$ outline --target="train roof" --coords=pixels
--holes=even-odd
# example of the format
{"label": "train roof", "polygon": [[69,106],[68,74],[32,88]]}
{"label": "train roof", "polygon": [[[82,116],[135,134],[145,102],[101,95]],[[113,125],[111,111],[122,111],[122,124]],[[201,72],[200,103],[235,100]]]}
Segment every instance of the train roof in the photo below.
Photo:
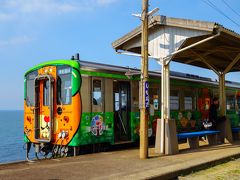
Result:
{"label": "train roof", "polygon": [[[69,65],[73,67],[78,68],[80,63],[80,67],[87,70],[92,71],[97,71],[95,70],[102,71],[107,71],[110,73],[115,73],[120,72],[129,77],[134,76],[140,75],[140,70],[136,68],[132,68],[127,66],[126,67],[106,64],[87,61],[77,60],[53,60],[55,61],[50,61],[42,63],[29,69],[25,74],[26,75],[31,72],[42,67],[50,65]],[[217,85],[219,84],[217,80],[212,80],[211,78],[203,77],[196,75],[186,73],[171,71],[170,74],[170,78],[175,79],[194,82],[204,83],[214,85],[218,86]],[[236,82],[228,81],[226,79],[226,85],[227,87],[240,88],[240,83]],[[149,71],[149,75],[153,77],[161,77],[161,72],[159,71]],[[78,61],[79,63],[75,62]]]}
{"label": "train roof", "polygon": [[[90,70],[103,70],[108,71],[121,72],[128,76],[140,75],[140,70],[136,68],[132,68],[127,66],[126,67],[114,65],[105,64],[93,62],[79,60],[81,68],[87,69]],[[188,81],[205,83],[209,84],[218,85],[219,83],[216,79],[215,81],[210,78],[200,76],[192,74],[185,73],[173,71],[171,71],[170,74],[170,78],[175,79],[183,80]],[[236,82],[228,81],[226,79],[226,86],[229,87],[240,88],[240,83]],[[149,75],[154,77],[161,77],[161,72],[159,71],[149,71]]]}

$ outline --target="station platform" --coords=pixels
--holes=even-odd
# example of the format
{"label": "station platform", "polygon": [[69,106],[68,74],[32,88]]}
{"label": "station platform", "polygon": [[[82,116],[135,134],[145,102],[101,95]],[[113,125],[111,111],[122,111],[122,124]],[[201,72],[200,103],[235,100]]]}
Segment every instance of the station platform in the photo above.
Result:
{"label": "station platform", "polygon": [[0,164],[0,179],[69,179],[168,179],[175,178],[183,174],[187,174],[193,171],[202,169],[231,160],[232,159],[240,157],[240,142],[234,142],[234,144],[225,144],[213,146],[206,146],[206,143],[201,141],[200,148],[193,150],[187,149],[187,144],[179,144],[180,153],[175,155],[167,156],[161,156],[154,153],[154,148],[149,148],[149,158],[146,160],[139,160],[139,149],[133,149],[121,150],[110,152],[104,152],[92,154],[82,155],[75,157],[37,161],[32,163],[28,162],[23,162],[4,164]]}

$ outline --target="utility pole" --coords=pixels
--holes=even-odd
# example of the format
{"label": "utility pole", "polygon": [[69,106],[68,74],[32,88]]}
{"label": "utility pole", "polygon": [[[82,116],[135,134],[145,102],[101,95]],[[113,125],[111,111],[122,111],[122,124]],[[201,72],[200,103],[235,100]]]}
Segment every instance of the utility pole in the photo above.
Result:
{"label": "utility pole", "polygon": [[140,91],[141,97],[140,95],[141,100],[140,111],[140,159],[146,159],[148,156],[148,131],[149,111],[149,96],[148,92],[149,88],[148,77],[148,0],[142,0],[142,13],[141,17],[142,21],[142,40],[141,53],[142,57],[141,64],[141,84]]}

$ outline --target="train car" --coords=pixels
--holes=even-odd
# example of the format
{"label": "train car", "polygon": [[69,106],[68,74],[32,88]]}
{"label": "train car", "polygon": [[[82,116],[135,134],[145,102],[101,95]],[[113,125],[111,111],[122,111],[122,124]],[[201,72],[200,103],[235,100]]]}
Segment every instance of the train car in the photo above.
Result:
{"label": "train car", "polygon": [[[137,142],[139,138],[139,89],[140,71],[126,67],[122,67],[76,60],[57,60],[43,63],[33,67],[25,73],[24,80],[24,140],[27,145],[27,159],[31,145],[34,145],[36,154],[42,153],[46,157],[50,154],[51,157],[67,156],[71,149],[76,156],[80,147],[89,146],[96,144],[108,144],[112,145],[133,142]],[[202,121],[208,118],[208,111],[212,98],[218,95],[218,82],[213,81],[209,78],[201,77],[194,75],[177,72],[171,72],[170,102],[171,116],[176,122],[178,132],[191,131],[196,131],[201,129]],[[161,72],[149,72],[149,84],[150,116],[148,133],[149,137],[154,137],[156,130],[156,121],[161,115],[160,109],[161,95]],[[239,116],[240,98],[240,83],[226,82],[227,110],[227,115],[230,119],[233,127],[240,126]]]}

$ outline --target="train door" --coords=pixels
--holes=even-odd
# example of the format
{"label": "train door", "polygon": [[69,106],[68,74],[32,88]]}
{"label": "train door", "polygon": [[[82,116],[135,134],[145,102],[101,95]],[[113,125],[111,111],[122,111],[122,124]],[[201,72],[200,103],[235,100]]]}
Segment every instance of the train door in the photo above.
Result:
{"label": "train door", "polygon": [[[53,75],[49,74],[41,74],[41,71],[37,77],[36,77],[34,82],[35,86],[35,97],[34,118],[35,139],[39,141],[40,142],[49,142],[52,140],[53,122],[53,112],[54,90],[53,92],[54,86],[54,79]],[[55,69],[54,72],[56,72]]]}
{"label": "train door", "polygon": [[115,142],[123,141],[127,141],[130,140],[130,119],[129,115],[130,111],[130,83],[128,82],[119,82],[115,81],[113,86],[114,96],[114,126],[115,138]]}
{"label": "train door", "polygon": [[[93,78],[92,79],[92,115],[91,128],[91,132],[94,136],[98,137],[103,135],[105,129],[105,125],[104,125],[106,121],[105,118],[105,111],[104,92],[104,80],[103,78],[95,77]],[[96,142],[100,142],[98,141],[96,140]]]}

